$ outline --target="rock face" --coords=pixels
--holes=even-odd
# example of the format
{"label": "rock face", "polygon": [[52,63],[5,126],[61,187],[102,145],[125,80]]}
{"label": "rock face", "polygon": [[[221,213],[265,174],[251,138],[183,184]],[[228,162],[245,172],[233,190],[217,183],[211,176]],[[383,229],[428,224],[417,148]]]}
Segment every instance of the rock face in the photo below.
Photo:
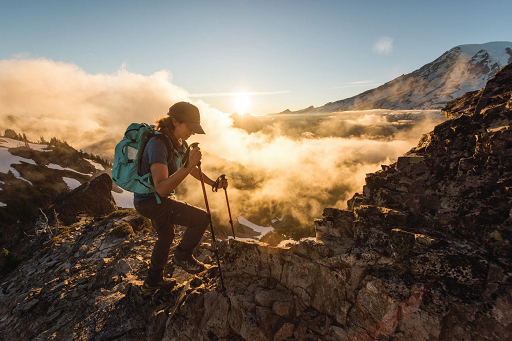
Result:
{"label": "rock face", "polygon": [[56,211],[59,215],[59,219],[66,225],[70,225],[76,221],[79,214],[95,217],[106,215],[115,211],[117,207],[111,193],[112,187],[112,181],[109,175],[104,173],[89,182],[83,184],[57,201],[54,207]]}
{"label": "rock face", "polygon": [[[395,163],[367,176],[362,194],[355,194],[345,210],[326,208],[322,219],[315,220],[317,238],[282,248],[236,240],[218,242],[225,290],[221,286],[208,232],[195,255],[211,266],[203,273],[191,276],[169,265],[167,274],[176,279],[170,289],[144,295],[139,288],[145,276],[155,235],[133,232],[121,237],[113,231],[143,231],[148,222],[133,212],[115,212],[108,217],[82,220],[58,235],[30,261],[20,264],[17,270],[2,280],[0,295],[0,333],[7,339],[52,340],[417,340],[512,340],[512,172],[512,129],[509,122],[512,114],[511,65],[501,70],[476,99],[471,94],[451,107],[450,118],[422,138],[419,144]],[[178,228],[178,240],[183,230]]]}

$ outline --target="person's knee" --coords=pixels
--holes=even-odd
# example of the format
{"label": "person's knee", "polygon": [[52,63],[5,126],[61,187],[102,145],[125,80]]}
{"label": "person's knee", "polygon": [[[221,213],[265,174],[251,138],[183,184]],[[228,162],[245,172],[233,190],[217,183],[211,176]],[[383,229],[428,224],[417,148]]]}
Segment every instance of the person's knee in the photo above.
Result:
{"label": "person's knee", "polygon": [[172,224],[167,224],[159,226],[158,227],[157,232],[159,241],[164,244],[172,244],[173,241],[175,236],[174,225]]}
{"label": "person's knee", "polygon": [[210,221],[209,216],[207,212],[203,210],[201,210],[199,216],[199,226],[204,226],[205,230],[209,224]]}

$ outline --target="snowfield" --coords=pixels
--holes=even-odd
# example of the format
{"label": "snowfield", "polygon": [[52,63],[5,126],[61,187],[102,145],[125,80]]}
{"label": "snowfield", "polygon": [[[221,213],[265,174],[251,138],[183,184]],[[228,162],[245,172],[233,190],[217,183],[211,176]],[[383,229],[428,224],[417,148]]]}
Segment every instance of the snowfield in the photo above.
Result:
{"label": "snowfield", "polygon": [[77,180],[72,178],[64,177],[63,176],[63,180],[67,185],[70,190],[73,190],[79,187],[82,184]]}
{"label": "snowfield", "polygon": [[[32,164],[36,164],[34,160],[21,157],[11,154],[8,150],[8,148],[13,148],[26,146],[24,142],[14,140],[2,137],[0,140],[0,172],[6,174],[10,172],[17,178],[26,182],[33,184],[31,182],[23,178],[16,169],[11,166],[17,164],[27,163]],[[31,145],[39,146],[34,144],[28,144]]]}

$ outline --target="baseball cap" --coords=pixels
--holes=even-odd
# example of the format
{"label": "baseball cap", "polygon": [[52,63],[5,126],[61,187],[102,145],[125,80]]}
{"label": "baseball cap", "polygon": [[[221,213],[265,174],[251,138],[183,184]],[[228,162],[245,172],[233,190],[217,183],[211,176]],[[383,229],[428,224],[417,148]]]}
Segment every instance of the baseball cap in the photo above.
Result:
{"label": "baseball cap", "polygon": [[184,122],[189,129],[194,132],[198,134],[206,134],[200,124],[200,116],[199,109],[194,105],[190,103],[186,102],[178,102],[169,108],[168,116],[176,118]]}

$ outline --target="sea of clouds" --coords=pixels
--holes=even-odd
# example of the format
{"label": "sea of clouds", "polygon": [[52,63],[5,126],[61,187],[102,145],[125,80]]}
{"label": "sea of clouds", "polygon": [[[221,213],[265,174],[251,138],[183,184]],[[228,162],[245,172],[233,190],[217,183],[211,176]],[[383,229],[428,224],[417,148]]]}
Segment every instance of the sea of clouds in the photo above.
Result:
{"label": "sea of clouds", "polygon": [[[307,129],[308,123],[297,131],[297,126],[279,120],[259,131],[250,133],[243,129],[235,128],[229,115],[211,107],[207,103],[191,99],[187,91],[172,83],[171,73],[164,70],[149,76],[135,74],[123,69],[114,74],[88,74],[75,65],[42,59],[0,61],[0,129],[11,129],[26,134],[29,140],[36,141],[42,136],[48,141],[52,136],[64,140],[75,148],[112,158],[115,144],[121,139],[125,129],[132,122],[152,123],[167,113],[169,107],[177,101],[189,101],[199,107],[205,135],[191,137],[188,142],[199,142],[203,152],[203,171],[213,179],[224,172],[232,181],[228,191],[233,217],[241,215],[260,225],[269,224],[272,219],[284,216],[299,227],[312,226],[314,217],[320,217],[325,206],[344,208],[348,199],[364,185],[365,174],[377,171],[381,164],[389,164],[416,145],[421,135],[432,130],[439,120],[426,118],[408,125],[408,129],[400,129],[400,121],[388,119],[397,112],[381,111],[352,112],[344,117],[342,113],[322,118],[321,123],[315,123],[313,131]],[[186,179],[180,191],[181,199],[204,206],[200,184],[193,179]],[[222,193],[213,194],[209,194],[210,206],[219,210],[219,220],[228,222],[225,197]]]}

